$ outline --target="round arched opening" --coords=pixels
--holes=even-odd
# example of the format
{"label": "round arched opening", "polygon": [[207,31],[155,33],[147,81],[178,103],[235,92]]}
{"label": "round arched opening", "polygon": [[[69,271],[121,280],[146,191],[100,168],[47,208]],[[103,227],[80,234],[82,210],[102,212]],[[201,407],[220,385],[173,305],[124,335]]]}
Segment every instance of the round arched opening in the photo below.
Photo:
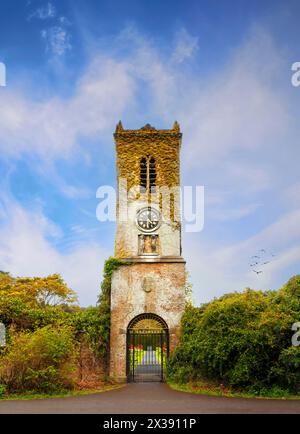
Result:
{"label": "round arched opening", "polygon": [[132,319],[128,326],[127,333],[127,377],[129,382],[162,382],[165,378],[166,361],[169,353],[169,338],[168,327],[165,321],[157,315],[152,313],[144,313]]}

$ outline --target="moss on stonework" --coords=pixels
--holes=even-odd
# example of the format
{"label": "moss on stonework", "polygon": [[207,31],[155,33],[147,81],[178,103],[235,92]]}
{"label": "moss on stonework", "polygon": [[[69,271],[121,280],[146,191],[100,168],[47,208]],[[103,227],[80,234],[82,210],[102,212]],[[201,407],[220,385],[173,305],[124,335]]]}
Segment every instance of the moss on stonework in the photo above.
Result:
{"label": "moss on stonework", "polygon": [[123,245],[124,241],[118,241],[120,242],[115,242],[115,252],[117,252],[117,255],[119,259],[123,259],[128,258],[132,255],[131,254],[128,250],[124,249]]}
{"label": "moss on stonework", "polygon": [[[179,212],[179,193],[172,193],[172,189],[178,189],[180,184],[180,151],[182,135],[180,131],[179,123],[175,122],[173,128],[169,130],[157,130],[148,124],[144,127],[138,130],[125,130],[121,122],[118,123],[114,137],[116,146],[117,162],[116,160],[118,179],[125,179],[127,183],[128,202],[141,201],[159,205],[162,212],[162,204],[161,189],[166,188],[170,189],[173,199],[170,200],[170,207],[169,216],[167,211],[163,211],[164,220],[169,222],[170,227],[175,231],[181,228]],[[154,157],[156,165],[156,180],[157,192],[152,194],[149,192],[142,194],[139,189],[140,181],[140,163],[142,158],[147,158]],[[117,237],[115,248],[117,258],[127,258],[132,255],[123,248],[126,244],[123,237]],[[117,215],[119,215],[119,204],[117,201]]]}
{"label": "moss on stonework", "polygon": [[139,130],[132,130],[116,129],[115,137],[117,156],[118,177],[127,179],[127,184],[128,192],[132,187],[140,185],[140,163],[141,159],[150,156],[154,157],[156,161],[157,176],[156,181],[157,186],[176,187],[180,185],[179,166],[179,155],[182,135],[179,130],[179,126],[176,122],[172,130],[157,130],[152,127],[147,126]]}

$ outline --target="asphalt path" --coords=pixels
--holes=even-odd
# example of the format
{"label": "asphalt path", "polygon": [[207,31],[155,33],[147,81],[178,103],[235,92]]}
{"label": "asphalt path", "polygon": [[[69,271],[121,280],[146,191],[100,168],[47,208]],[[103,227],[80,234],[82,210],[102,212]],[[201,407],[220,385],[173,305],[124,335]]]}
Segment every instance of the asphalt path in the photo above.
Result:
{"label": "asphalt path", "polygon": [[134,372],[134,377],[136,381],[160,381],[161,375],[161,366],[159,361],[157,360],[155,351],[149,349],[149,350],[145,351],[144,356],[141,362],[137,367]]}
{"label": "asphalt path", "polygon": [[97,394],[76,397],[23,401],[0,401],[0,414],[124,414],[214,414],[218,413],[227,414],[264,414],[293,413],[300,414],[300,400],[247,399],[206,396],[174,391],[165,384],[159,383],[133,383],[119,389]]}

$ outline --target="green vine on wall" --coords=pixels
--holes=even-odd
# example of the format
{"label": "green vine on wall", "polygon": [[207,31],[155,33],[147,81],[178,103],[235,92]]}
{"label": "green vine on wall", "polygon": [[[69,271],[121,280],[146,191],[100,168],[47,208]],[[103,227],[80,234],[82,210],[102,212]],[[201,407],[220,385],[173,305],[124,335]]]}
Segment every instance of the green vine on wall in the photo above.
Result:
{"label": "green vine on wall", "polygon": [[123,265],[128,265],[122,261],[113,257],[111,257],[106,260],[104,264],[103,279],[101,285],[101,292],[98,298],[98,306],[101,326],[100,328],[100,332],[99,353],[103,358],[106,370],[108,371],[109,361],[110,328],[110,321],[111,315],[110,311],[111,301],[111,289],[112,275],[119,267]]}

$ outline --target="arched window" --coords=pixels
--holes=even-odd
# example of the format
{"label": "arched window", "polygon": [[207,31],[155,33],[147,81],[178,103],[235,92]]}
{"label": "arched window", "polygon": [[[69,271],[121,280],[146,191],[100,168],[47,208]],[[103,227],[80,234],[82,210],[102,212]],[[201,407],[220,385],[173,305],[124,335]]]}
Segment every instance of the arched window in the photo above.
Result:
{"label": "arched window", "polygon": [[141,193],[149,192],[151,193],[155,193],[156,183],[157,174],[156,173],[156,162],[154,158],[148,156],[147,158],[143,157],[140,162],[140,183]]}

